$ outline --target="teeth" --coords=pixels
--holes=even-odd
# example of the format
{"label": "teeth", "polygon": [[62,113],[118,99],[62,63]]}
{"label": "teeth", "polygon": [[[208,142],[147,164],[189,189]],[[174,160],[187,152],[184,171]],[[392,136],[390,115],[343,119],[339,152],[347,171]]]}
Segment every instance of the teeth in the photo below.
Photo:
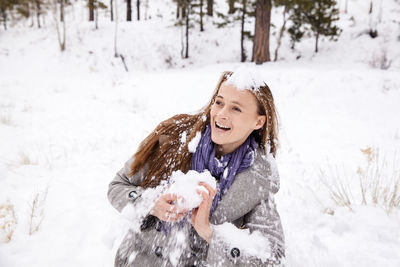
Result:
{"label": "teeth", "polygon": [[229,127],[223,126],[219,124],[216,122],[217,127],[225,129],[231,129]]}

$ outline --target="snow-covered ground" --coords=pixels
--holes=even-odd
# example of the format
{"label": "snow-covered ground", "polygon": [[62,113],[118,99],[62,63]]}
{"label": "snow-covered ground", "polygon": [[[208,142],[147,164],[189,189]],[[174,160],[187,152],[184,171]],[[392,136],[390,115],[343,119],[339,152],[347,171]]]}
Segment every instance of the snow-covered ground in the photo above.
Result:
{"label": "snow-covered ground", "polygon": [[[21,23],[5,32],[0,32],[0,162],[0,206],[8,202],[14,206],[16,222],[11,242],[0,242],[0,266],[112,266],[116,247],[110,248],[110,234],[117,225],[118,213],[110,205],[106,196],[108,184],[123,164],[135,151],[139,143],[160,121],[178,113],[196,111],[208,102],[221,72],[243,65],[239,63],[239,27],[217,30],[210,21],[205,22],[206,32],[200,33],[197,28],[192,29],[190,59],[180,59],[181,28],[173,27],[173,7],[161,1],[150,1],[153,15],[151,20],[130,23],[120,22],[118,50],[125,56],[129,72],[125,72],[120,59],[114,58],[113,35],[115,26],[103,17],[96,31],[93,24],[78,20],[83,11],[77,6],[67,31],[67,51],[59,53],[55,31],[50,22],[42,29],[30,28]],[[368,28],[368,0],[349,0],[349,14],[341,14],[340,25],[344,30],[338,42],[321,41],[319,54],[313,54],[314,40],[310,38],[297,45],[295,51],[291,51],[286,38],[280,52],[281,61],[256,66],[272,89],[280,118],[280,149],[277,160],[281,178],[281,188],[276,198],[286,237],[288,266],[400,266],[400,209],[395,209],[389,214],[379,205],[362,205],[355,195],[352,210],[334,204],[322,183],[319,173],[321,169],[334,178],[333,169],[338,168],[342,178],[352,186],[353,193],[359,190],[356,170],[366,164],[365,156],[359,150],[368,147],[377,148],[390,164],[387,168],[399,170],[400,166],[393,155],[400,152],[400,29],[399,21],[400,2],[383,0],[383,17],[378,29],[381,34],[375,40],[361,33]],[[370,62],[385,49],[392,63],[388,71],[370,67]],[[35,225],[44,216],[39,229],[30,235],[31,205],[37,195]],[[280,10],[274,10],[273,19],[280,26]],[[152,8],[157,3],[164,12]],[[271,52],[276,47],[272,41]],[[247,44],[249,54],[252,45]]]}

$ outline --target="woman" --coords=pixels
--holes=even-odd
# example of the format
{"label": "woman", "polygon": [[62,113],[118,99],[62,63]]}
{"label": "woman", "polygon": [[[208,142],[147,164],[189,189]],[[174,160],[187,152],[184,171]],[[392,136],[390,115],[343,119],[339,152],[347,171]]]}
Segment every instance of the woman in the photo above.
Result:
{"label": "woman", "polygon": [[[284,258],[284,239],[279,215],[276,209],[273,196],[279,190],[279,179],[274,163],[277,146],[277,117],[272,94],[267,85],[245,73],[238,72],[223,72],[210,102],[202,111],[194,115],[180,114],[160,123],[152,133],[143,141],[135,154],[117,174],[109,186],[108,197],[112,205],[120,211],[128,204],[139,205],[142,193],[147,189],[156,187],[164,180],[168,179],[173,171],[180,170],[184,173],[190,170],[202,171],[209,170],[219,183],[218,189],[213,189],[209,184],[201,183],[209,193],[198,191],[203,199],[199,207],[190,212],[176,206],[178,195],[165,194],[158,198],[150,212],[141,223],[140,232],[130,231],[120,245],[115,260],[115,266],[281,266]],[[234,224],[241,231],[260,232],[266,241],[264,246],[270,248],[270,254],[265,258],[246,253],[246,244],[233,246],[218,234],[217,227],[226,222]],[[188,239],[177,238],[178,233],[183,233]]]}

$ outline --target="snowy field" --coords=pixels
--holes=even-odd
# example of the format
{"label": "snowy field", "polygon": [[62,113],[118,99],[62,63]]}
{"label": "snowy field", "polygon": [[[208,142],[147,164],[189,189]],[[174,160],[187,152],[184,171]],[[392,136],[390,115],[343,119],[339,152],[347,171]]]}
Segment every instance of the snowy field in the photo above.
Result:
{"label": "snowy field", "polygon": [[[194,112],[204,106],[211,96],[221,72],[245,65],[239,63],[239,27],[219,30],[207,20],[206,33],[201,34],[196,27],[192,30],[190,59],[180,59],[181,29],[172,26],[173,13],[163,17],[153,15],[152,20],[120,24],[118,49],[126,58],[129,72],[125,72],[120,60],[113,57],[113,43],[114,25],[105,18],[99,22],[99,30],[94,30],[94,24],[80,21],[84,11],[78,7],[68,16],[67,51],[59,53],[55,30],[49,22],[43,29],[30,28],[23,23],[0,33],[0,164],[0,205],[13,205],[16,220],[15,229],[10,242],[4,242],[4,229],[0,228],[0,266],[11,267],[28,266],[112,266],[117,245],[111,240],[120,216],[109,203],[106,195],[109,183],[124,163],[136,150],[139,143],[160,121],[178,113]],[[280,120],[280,148],[277,158],[282,187],[275,197],[286,237],[287,267],[390,266],[400,266],[400,208],[394,208],[388,213],[383,206],[372,204],[362,205],[359,193],[357,170],[366,166],[366,156],[359,150],[370,147],[385,157],[386,166],[380,173],[387,178],[400,169],[400,27],[400,3],[393,0],[383,1],[383,18],[377,29],[381,34],[375,39],[361,33],[368,28],[368,0],[349,1],[349,14],[341,13],[339,24],[343,32],[338,42],[321,41],[319,54],[313,54],[314,40],[308,37],[292,51],[286,38],[283,43],[278,62],[257,66],[274,95]],[[332,201],[320,175],[321,170],[334,180],[338,175],[353,192],[351,209],[338,206]],[[388,71],[371,67],[371,61],[385,49],[392,62]],[[162,9],[174,10],[155,0],[149,11],[163,13],[152,6],[160,4]],[[280,10],[274,10],[272,19],[280,26]],[[271,53],[275,48],[276,37],[272,36]],[[33,201],[36,216],[31,220]],[[248,54],[252,46],[248,43]]]}

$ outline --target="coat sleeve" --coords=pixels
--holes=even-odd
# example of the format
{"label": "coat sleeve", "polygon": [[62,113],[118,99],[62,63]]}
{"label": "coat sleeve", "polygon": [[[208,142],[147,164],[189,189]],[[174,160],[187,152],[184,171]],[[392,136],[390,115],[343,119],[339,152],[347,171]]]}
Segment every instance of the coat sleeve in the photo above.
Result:
{"label": "coat sleeve", "polygon": [[137,198],[139,198],[144,190],[139,184],[143,181],[146,170],[146,166],[132,176],[129,175],[131,163],[132,163],[134,159],[133,155],[125,164],[121,170],[117,172],[114,178],[109,185],[108,192],[107,196],[112,206],[121,212],[124,207],[129,203],[133,203]]}
{"label": "coat sleeve", "polygon": [[[268,183],[268,197],[259,203],[249,212],[243,218],[243,228],[249,229],[251,234],[255,231],[261,233],[265,241],[265,246],[269,247],[270,254],[262,259],[252,255],[246,254],[246,248],[242,248],[247,244],[239,245],[230,245],[218,232],[218,227],[214,227],[214,232],[208,250],[207,263],[211,263],[215,266],[219,265],[224,266],[283,266],[284,262],[285,254],[284,235],[279,214],[276,207],[274,199],[274,195],[279,189],[279,176],[274,162],[269,162]],[[239,231],[249,231],[242,229],[236,229]]]}

